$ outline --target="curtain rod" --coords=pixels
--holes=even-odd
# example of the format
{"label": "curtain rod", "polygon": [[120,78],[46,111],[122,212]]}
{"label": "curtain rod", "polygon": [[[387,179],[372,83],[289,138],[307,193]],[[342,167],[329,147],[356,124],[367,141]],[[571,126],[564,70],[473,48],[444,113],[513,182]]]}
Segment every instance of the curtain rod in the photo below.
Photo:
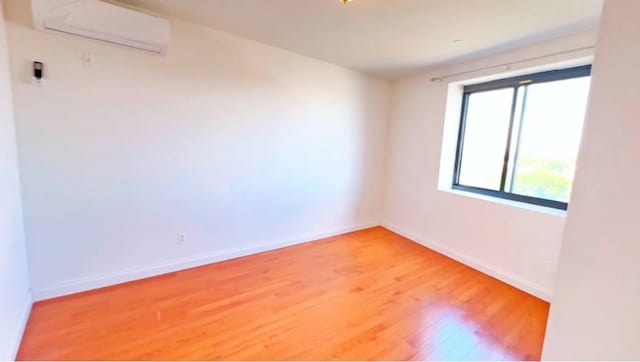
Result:
{"label": "curtain rod", "polygon": [[595,46],[587,46],[559,52],[551,53],[539,56],[523,59],[502,64],[493,66],[484,67],[462,72],[450,74],[445,75],[431,78],[431,82],[441,81],[446,79],[487,70],[502,69],[509,70],[510,66],[518,64],[546,58],[561,55],[572,53],[585,50],[593,49]]}

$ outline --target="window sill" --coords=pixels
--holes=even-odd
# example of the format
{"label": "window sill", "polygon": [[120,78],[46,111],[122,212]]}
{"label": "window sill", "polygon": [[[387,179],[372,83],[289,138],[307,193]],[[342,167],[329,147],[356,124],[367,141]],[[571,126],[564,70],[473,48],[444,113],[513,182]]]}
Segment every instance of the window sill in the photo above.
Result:
{"label": "window sill", "polygon": [[505,199],[476,193],[467,191],[457,190],[450,188],[445,189],[439,189],[439,191],[482,200],[500,204],[508,206],[515,207],[532,211],[560,217],[565,217],[568,211],[549,207],[531,204],[523,202]]}

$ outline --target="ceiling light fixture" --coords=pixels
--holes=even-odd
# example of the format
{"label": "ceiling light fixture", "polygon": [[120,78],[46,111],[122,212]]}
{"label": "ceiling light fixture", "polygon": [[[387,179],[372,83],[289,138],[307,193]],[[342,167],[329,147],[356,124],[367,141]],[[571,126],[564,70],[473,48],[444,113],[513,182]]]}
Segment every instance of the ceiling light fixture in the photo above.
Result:
{"label": "ceiling light fixture", "polygon": [[345,4],[352,1],[353,0],[339,0],[344,4]]}

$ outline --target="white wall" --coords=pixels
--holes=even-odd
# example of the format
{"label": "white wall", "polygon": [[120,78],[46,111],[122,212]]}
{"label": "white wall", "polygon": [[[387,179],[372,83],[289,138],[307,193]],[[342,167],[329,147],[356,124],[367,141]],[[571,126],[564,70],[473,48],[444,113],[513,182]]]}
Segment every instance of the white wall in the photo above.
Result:
{"label": "white wall", "polygon": [[0,0],[0,360],[12,360],[15,356],[31,303],[29,291],[29,285],[23,226],[18,166],[17,162],[14,118],[12,102],[11,83],[9,71],[9,55],[6,41],[5,24],[2,8],[2,1]]}
{"label": "white wall", "polygon": [[[385,195],[383,223],[389,228],[545,299],[549,299],[553,290],[553,280],[563,232],[564,216],[540,212],[438,190],[439,173],[448,87],[448,82],[431,82],[429,78],[546,54],[593,45],[595,41],[594,31],[543,43],[502,54],[446,67],[398,81],[393,85],[386,164]],[[589,50],[513,66],[511,71],[588,56]],[[489,76],[499,71],[480,73],[473,76]],[[454,108],[459,110],[460,105],[456,104]],[[461,81],[460,77],[450,81]],[[445,175],[450,180],[453,175]]]}
{"label": "white wall", "polygon": [[638,101],[640,97],[640,2],[635,0],[606,0],[595,55],[590,99],[574,187],[571,209],[567,218],[557,277],[557,286],[550,313],[543,354],[543,360],[640,360],[640,237],[638,233],[638,203],[640,199],[640,174],[637,169],[640,164],[640,125]]}
{"label": "white wall", "polygon": [[[379,223],[380,196],[389,89],[387,83],[357,72],[182,21],[172,21],[172,37],[168,56],[163,58],[89,41],[36,32],[30,27],[28,1],[12,0],[7,4],[9,41],[12,51],[14,96],[32,284],[37,298],[43,298],[222,259]],[[46,86],[40,88],[30,85],[30,63],[35,60],[45,63]],[[94,52],[97,64],[92,68],[81,66],[81,52]],[[188,234],[184,245],[176,243],[179,232]]]}

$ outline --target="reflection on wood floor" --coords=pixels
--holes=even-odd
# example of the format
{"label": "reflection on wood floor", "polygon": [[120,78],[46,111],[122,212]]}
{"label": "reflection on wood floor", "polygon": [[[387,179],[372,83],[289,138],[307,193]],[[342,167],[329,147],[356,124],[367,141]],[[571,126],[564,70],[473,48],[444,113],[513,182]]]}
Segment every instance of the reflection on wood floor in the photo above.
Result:
{"label": "reflection on wood floor", "polygon": [[459,360],[539,359],[549,304],[380,227],[376,227],[300,245],[115,286],[35,303],[18,356],[23,360],[62,359],[111,360],[115,359],[188,360],[226,359],[241,360],[276,360],[373,359],[396,360],[414,359]]}

